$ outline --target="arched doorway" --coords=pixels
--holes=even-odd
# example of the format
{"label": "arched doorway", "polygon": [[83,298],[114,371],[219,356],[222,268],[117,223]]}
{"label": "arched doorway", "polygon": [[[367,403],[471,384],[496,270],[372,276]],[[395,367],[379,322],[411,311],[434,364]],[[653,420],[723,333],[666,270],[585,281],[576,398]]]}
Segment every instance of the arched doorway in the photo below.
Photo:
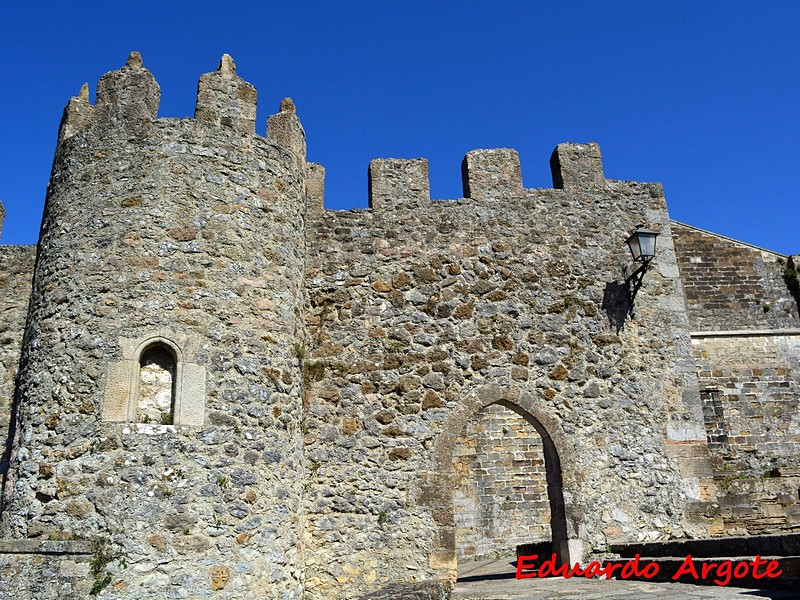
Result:
{"label": "arched doorway", "polygon": [[580,489],[577,472],[573,469],[562,471],[562,464],[575,465],[576,452],[557,419],[546,410],[546,404],[518,388],[487,384],[478,388],[447,416],[435,441],[433,456],[433,471],[420,474],[420,503],[429,507],[436,527],[429,555],[429,566],[443,577],[456,580],[458,564],[456,543],[459,526],[456,521],[458,483],[463,474],[457,473],[454,467],[459,456],[457,449],[460,438],[472,416],[489,406],[496,405],[513,412],[524,420],[528,427],[526,435],[533,429],[541,440],[541,451],[544,461],[552,547],[560,562],[568,563],[583,560],[583,545],[581,539],[582,511],[580,507]]}
{"label": "arched doorway", "polygon": [[537,552],[543,556],[552,553],[553,516],[558,522],[564,520],[560,464],[552,444],[546,449],[543,437],[518,409],[497,403],[487,406],[470,416],[455,444],[453,453],[454,485],[453,504],[455,531],[455,549],[459,564],[469,561],[515,556],[517,545],[536,544]]}

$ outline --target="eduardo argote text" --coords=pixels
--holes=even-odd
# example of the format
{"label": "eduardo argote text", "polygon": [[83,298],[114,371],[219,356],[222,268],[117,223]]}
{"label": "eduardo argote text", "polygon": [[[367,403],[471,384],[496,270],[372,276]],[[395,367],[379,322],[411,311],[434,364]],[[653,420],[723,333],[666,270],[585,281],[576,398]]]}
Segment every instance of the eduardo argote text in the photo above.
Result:
{"label": "eduardo argote text", "polygon": [[[539,555],[520,555],[517,560],[516,579],[539,577],[540,578],[556,576],[567,578],[574,576],[590,578],[605,576],[607,580],[613,576],[623,579],[653,579],[659,572],[659,564],[652,562],[640,564],[640,555],[636,554],[633,559],[623,562],[606,561],[603,565],[597,561],[591,561],[583,570],[577,562],[571,568],[565,564],[559,565],[555,553],[536,568],[535,563]],[[778,578],[782,573],[778,560],[766,560],[758,556],[751,560],[736,561],[726,560],[718,562],[694,560],[691,555],[687,555],[671,579],[675,581],[689,581],[712,580],[714,584],[722,586],[728,585],[734,579],[742,579],[749,576],[756,580]]]}

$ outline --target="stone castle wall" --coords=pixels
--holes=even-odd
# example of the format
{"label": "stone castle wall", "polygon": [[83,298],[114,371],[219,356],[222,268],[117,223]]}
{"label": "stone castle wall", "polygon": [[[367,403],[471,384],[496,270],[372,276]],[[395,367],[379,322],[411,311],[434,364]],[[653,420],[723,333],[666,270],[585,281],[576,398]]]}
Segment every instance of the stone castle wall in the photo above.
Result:
{"label": "stone castle wall", "polygon": [[[713,519],[713,487],[708,469],[697,468],[707,452],[686,317],[661,186],[604,180],[596,145],[562,145],[554,155],[553,166],[562,189],[523,190],[514,151],[476,151],[465,158],[465,188],[473,197],[452,201],[430,201],[425,161],[388,159],[371,163],[371,210],[326,212],[310,223],[307,283],[307,414],[306,457],[311,466],[307,502],[307,593],[312,599],[388,581],[452,573],[456,566],[452,465],[457,441],[472,414],[498,401],[538,424],[552,446],[549,483],[562,489],[563,533],[564,543],[583,541],[588,550],[613,540],[707,534]],[[637,319],[621,328],[627,309],[620,273],[627,262],[622,242],[642,219],[662,233],[663,255],[637,298]]]}
{"label": "stone castle wall", "polygon": [[34,268],[35,246],[10,246],[2,245],[0,249],[0,438],[3,442],[3,457],[0,461],[0,472],[5,472],[7,455],[5,442],[8,438],[11,420],[15,386],[31,289],[31,280]]}
{"label": "stone castle wall", "polygon": [[725,532],[731,535],[756,534],[796,530],[800,523],[800,360],[800,322],[795,301],[783,280],[783,274],[788,264],[785,257],[681,224],[672,224],[693,332],[692,340],[704,410],[706,428]]}
{"label": "stone castle wall", "polygon": [[[800,321],[777,255],[670,221],[661,185],[605,179],[597,144],[561,144],[551,156],[554,189],[524,189],[516,151],[505,149],[470,151],[462,167],[464,199],[431,201],[426,160],[381,159],[369,164],[369,210],[325,211],[323,167],[306,161],[305,134],[289,99],[269,118],[266,139],[254,134],[256,90],[237,75],[230,56],[200,79],[194,119],[158,119],[159,86],[134,52],[125,67],[101,78],[93,106],[86,86],[65,108],[34,268],[34,249],[0,246],[0,432],[7,437],[0,528],[0,578],[16,596],[78,597],[85,593],[87,570],[106,598],[272,595],[281,598],[354,598],[392,582],[454,578],[461,560],[514,554],[516,544],[549,540],[562,559],[577,562],[613,543],[794,528],[798,521],[797,349]],[[632,307],[624,279],[631,262],[623,242],[639,223],[660,232],[658,254]],[[19,582],[19,577],[54,581],[46,590]]]}

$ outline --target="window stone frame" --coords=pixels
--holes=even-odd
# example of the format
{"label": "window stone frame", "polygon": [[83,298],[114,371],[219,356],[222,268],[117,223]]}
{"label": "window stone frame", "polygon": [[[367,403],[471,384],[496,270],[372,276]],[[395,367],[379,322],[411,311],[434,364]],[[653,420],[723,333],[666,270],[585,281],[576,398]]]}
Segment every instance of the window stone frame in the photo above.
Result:
{"label": "window stone frame", "polygon": [[170,349],[176,360],[174,381],[173,416],[173,426],[203,426],[205,418],[206,370],[204,366],[194,362],[195,349],[198,345],[195,339],[189,336],[168,331],[160,331],[137,338],[118,338],[123,360],[109,362],[101,419],[110,422],[122,422],[135,423],[136,419],[140,374],[141,355],[154,345],[161,345]]}

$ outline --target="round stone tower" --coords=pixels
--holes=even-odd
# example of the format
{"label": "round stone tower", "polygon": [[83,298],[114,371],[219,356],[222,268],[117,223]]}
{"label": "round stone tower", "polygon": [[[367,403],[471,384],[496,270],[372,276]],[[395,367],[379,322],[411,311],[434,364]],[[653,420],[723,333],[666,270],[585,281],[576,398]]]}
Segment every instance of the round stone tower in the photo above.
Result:
{"label": "round stone tower", "polygon": [[237,597],[299,598],[302,593],[302,353],[305,191],[305,135],[290,99],[281,102],[281,112],[269,118],[267,138],[255,135],[256,89],[237,76],[232,58],[224,55],[217,71],[201,76],[194,119],[157,119],[160,88],[135,52],[124,67],[101,77],[93,106],[86,86],[65,108],[46,202],[22,360],[12,458],[4,489],[1,537],[98,540],[109,558],[125,559],[109,563],[115,597],[196,597],[216,588]]}

